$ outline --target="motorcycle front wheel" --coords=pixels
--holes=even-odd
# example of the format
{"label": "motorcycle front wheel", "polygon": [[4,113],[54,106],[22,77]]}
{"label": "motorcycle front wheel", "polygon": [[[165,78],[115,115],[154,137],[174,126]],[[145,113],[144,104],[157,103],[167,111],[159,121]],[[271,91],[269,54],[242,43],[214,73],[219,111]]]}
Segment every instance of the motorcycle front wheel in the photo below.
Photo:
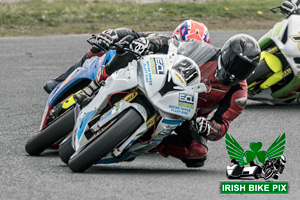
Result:
{"label": "motorcycle front wheel", "polygon": [[72,130],[75,123],[74,116],[74,107],[73,107],[53,122],[40,132],[33,137],[26,143],[25,148],[26,151],[29,155],[36,156],[40,155],[41,153],[52,145],[64,138]]}
{"label": "motorcycle front wheel", "polygon": [[77,154],[71,157],[68,163],[69,168],[74,172],[83,172],[85,171],[94,164],[98,162],[102,158],[108,154],[111,151],[120,143],[134,132],[143,122],[143,117],[133,108],[129,108],[131,109],[126,110],[124,114],[122,113],[120,118],[115,121],[109,128],[90,143]]}

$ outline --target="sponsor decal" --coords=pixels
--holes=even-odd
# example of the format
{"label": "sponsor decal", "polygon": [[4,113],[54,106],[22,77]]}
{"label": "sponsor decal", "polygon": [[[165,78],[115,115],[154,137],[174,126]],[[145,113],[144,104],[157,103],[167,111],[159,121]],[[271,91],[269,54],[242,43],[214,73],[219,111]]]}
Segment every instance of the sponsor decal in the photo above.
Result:
{"label": "sponsor decal", "polygon": [[282,77],[284,78],[291,74],[292,73],[292,69],[290,68],[287,69],[283,72]]}
{"label": "sponsor decal", "polygon": [[164,67],[163,59],[161,58],[150,58],[151,68],[152,74],[156,74],[161,75],[165,74]]}
{"label": "sponsor decal", "polygon": [[300,49],[300,31],[298,35],[294,35],[288,36],[295,42],[299,44],[297,44],[298,46],[299,51]]}
{"label": "sponsor decal", "polygon": [[137,97],[138,93],[139,92],[133,92],[129,94],[124,98],[125,101],[130,102]]}
{"label": "sponsor decal", "polygon": [[191,111],[191,109],[178,106],[170,105],[169,106],[169,107],[171,111],[171,112],[180,114],[184,115],[188,115]]}
{"label": "sponsor decal", "polygon": [[188,85],[198,77],[198,73],[195,67],[196,66],[193,66],[191,62],[187,60],[182,60],[173,67],[176,71],[183,76],[187,84]]}
{"label": "sponsor decal", "polygon": [[146,124],[148,128],[152,127],[159,119],[160,121],[161,116],[160,118],[160,114],[159,116],[156,112],[151,118],[147,120]]}
{"label": "sponsor decal", "polygon": [[192,109],[194,108],[194,95],[187,94],[183,93],[179,93],[178,106],[184,107]]}
{"label": "sponsor decal", "polygon": [[148,60],[145,64],[144,62],[144,70],[145,82],[149,84],[150,85],[154,84],[152,82],[152,76],[151,69],[149,61]]}

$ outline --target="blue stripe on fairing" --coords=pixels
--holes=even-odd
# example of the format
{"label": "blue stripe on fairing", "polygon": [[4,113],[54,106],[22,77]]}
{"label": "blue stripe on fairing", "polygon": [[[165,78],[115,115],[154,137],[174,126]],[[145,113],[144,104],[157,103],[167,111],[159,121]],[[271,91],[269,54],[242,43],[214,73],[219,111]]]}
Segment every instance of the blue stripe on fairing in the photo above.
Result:
{"label": "blue stripe on fairing", "polygon": [[129,152],[127,152],[119,159],[111,157],[112,158],[106,158],[102,159],[96,163],[100,164],[107,164],[121,162],[123,161],[128,157],[132,155],[136,155],[136,156],[138,155],[131,152],[127,151]]}
{"label": "blue stripe on fairing", "polygon": [[166,119],[163,119],[162,122],[163,123],[171,125],[179,125],[184,122],[182,121],[178,121]]}
{"label": "blue stripe on fairing", "polygon": [[79,141],[81,137],[86,126],[86,125],[90,119],[96,111],[95,109],[94,111],[92,111],[86,114],[85,115],[83,118],[84,119],[81,119],[80,125],[79,125],[77,133],[78,139]]}

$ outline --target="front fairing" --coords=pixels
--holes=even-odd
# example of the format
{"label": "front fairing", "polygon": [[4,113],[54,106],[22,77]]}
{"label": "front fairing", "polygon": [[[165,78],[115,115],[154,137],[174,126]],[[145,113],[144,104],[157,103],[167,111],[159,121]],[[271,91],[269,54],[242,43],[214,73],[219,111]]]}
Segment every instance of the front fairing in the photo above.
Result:
{"label": "front fairing", "polygon": [[300,25],[300,15],[291,15],[289,18],[282,21],[276,24],[274,27],[268,34],[265,38],[260,40],[261,44],[262,44],[264,40],[268,40],[268,38],[272,40],[285,57],[292,69],[294,74],[298,76],[300,76]]}
{"label": "front fairing", "polygon": [[51,93],[49,97],[49,101],[51,105],[52,105],[56,104],[58,99],[67,91],[79,82],[84,79],[94,80],[96,78],[98,70],[102,65],[110,60],[115,53],[115,51],[109,51],[109,52],[105,54],[101,57],[92,57],[91,59],[87,59],[84,63],[82,67],[78,68],[68,76],[68,78],[55,88]]}
{"label": "front fairing", "polygon": [[66,80],[59,84],[50,94],[47,101],[44,111],[41,124],[40,126],[40,130],[41,130],[45,127],[47,123],[47,119],[49,115],[50,110],[57,104],[59,99],[71,88],[82,81],[83,80],[93,80],[96,78],[99,67],[106,63],[110,61],[110,59],[114,56],[115,52],[116,51],[109,51],[109,52],[105,54],[101,57],[94,57],[85,61],[82,67],[78,68],[69,75]]}
{"label": "front fairing", "polygon": [[[144,119],[144,123],[110,154],[109,154],[98,163],[108,163],[121,161],[135,155],[139,155],[147,152],[152,148],[158,145],[164,137],[171,134],[172,131],[184,121],[193,117],[197,107],[198,93],[203,92],[207,90],[206,85],[200,82],[201,76],[199,68],[196,62],[190,58],[176,53],[165,55],[160,54],[143,56],[140,60],[130,62],[126,68],[120,69],[112,74],[105,82],[93,100],[79,112],[72,135],[73,147],[76,151],[75,156],[88,144],[96,138],[101,136],[103,128],[119,116],[121,112],[130,107],[134,108]],[[135,143],[135,141],[143,135],[148,129],[147,120],[151,120],[152,116],[147,116],[146,107],[149,104],[144,105],[136,102],[130,102],[123,100],[102,115],[101,111],[108,105],[109,96],[115,93],[125,91],[129,91],[137,87],[144,97],[146,97],[151,105],[154,109],[152,113],[157,114],[158,118],[154,117],[153,124],[157,123],[155,129],[154,136],[151,141],[144,143]],[[91,131],[93,136],[88,136]],[[121,154],[128,150],[129,153]]]}

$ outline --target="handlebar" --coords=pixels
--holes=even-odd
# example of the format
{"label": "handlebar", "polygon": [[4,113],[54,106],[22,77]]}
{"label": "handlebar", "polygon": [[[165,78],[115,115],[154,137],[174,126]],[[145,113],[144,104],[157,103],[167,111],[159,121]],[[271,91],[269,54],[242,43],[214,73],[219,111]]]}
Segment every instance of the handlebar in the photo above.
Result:
{"label": "handlebar", "polygon": [[105,49],[97,44],[95,41],[97,37],[95,34],[92,34],[92,37],[87,40],[87,41],[91,46],[95,46],[102,50],[102,51],[106,52],[106,49]]}
{"label": "handlebar", "polygon": [[281,5],[271,8],[270,9],[271,12],[276,13],[275,9],[281,8]]}
{"label": "handlebar", "polygon": [[[138,58],[139,58],[142,56],[129,48],[128,47],[130,43],[132,40],[129,42],[125,39],[131,39],[132,35],[131,37],[130,35],[123,38],[123,39],[116,43],[111,44],[111,48],[112,47],[118,52],[128,52],[134,55]],[[90,45],[95,46],[105,52],[108,51],[102,47],[95,42],[95,41],[97,37],[95,34],[92,34],[92,37],[87,40],[87,41]]]}

